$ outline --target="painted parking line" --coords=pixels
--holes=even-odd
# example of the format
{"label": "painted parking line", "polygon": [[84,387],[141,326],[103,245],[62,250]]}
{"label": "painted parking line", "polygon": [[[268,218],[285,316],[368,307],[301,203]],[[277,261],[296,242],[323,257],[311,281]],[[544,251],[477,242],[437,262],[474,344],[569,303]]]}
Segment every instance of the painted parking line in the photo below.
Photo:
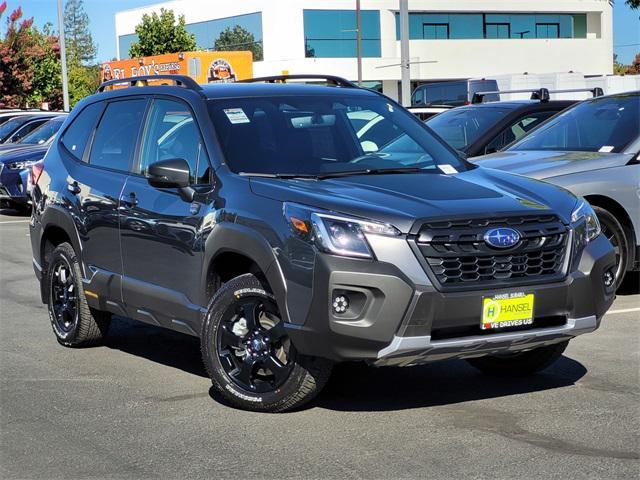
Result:
{"label": "painted parking line", "polygon": [[638,307],[636,308],[618,309],[614,310],[610,310],[606,313],[609,314],[617,314],[635,312],[640,312],[640,307]]}
{"label": "painted parking line", "polygon": [[8,224],[25,223],[29,223],[30,220],[13,220],[9,221],[0,221],[0,225],[3,224]]}

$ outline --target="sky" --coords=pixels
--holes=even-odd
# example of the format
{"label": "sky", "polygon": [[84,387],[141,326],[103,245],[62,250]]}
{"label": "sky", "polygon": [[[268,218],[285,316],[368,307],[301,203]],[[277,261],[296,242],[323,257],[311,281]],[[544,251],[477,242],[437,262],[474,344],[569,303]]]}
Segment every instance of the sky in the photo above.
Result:
{"label": "sky", "polygon": [[[86,10],[90,19],[90,27],[94,40],[98,45],[98,61],[110,60],[116,53],[115,22],[115,12],[122,10],[159,3],[159,0],[84,0]],[[624,0],[616,0],[614,7],[614,50],[618,57],[618,62],[630,64],[636,53],[640,53],[640,10],[632,10],[624,4]],[[49,21],[57,25],[57,0],[7,0],[9,12],[17,7],[22,6],[25,18],[34,17],[36,25],[40,27]],[[4,31],[6,13],[0,28]]]}

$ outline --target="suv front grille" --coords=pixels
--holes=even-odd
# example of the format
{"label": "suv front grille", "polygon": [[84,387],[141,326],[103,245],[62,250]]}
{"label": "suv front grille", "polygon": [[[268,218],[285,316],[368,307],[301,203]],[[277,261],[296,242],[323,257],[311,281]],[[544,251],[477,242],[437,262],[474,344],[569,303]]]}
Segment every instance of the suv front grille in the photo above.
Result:
{"label": "suv front grille", "polygon": [[[416,244],[431,271],[440,284],[444,286],[482,286],[507,282],[511,284],[542,280],[554,280],[562,278],[568,245],[569,229],[554,215],[538,215],[500,218],[431,222],[423,225],[416,239]],[[485,243],[484,236],[487,230],[496,227],[510,227],[520,232],[520,241],[512,247],[505,249],[494,248]]]}

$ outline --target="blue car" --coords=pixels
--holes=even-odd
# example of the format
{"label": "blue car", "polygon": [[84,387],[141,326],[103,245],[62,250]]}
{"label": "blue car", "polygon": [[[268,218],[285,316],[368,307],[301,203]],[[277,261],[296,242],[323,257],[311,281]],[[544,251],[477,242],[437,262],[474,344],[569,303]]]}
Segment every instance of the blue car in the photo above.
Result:
{"label": "blue car", "polygon": [[19,143],[0,145],[0,203],[12,208],[23,209],[29,205],[29,180],[32,166],[43,158],[57,132],[67,116],[57,116],[26,136]]}

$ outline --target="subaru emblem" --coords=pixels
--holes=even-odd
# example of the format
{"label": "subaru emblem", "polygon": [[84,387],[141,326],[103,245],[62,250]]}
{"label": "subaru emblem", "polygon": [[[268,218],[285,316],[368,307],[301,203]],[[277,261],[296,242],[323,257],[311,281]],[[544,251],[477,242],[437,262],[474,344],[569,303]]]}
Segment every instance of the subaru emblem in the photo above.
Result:
{"label": "subaru emblem", "polygon": [[512,247],[518,243],[520,239],[520,233],[514,229],[508,228],[496,228],[487,231],[484,236],[485,243],[494,248],[507,248]]}

